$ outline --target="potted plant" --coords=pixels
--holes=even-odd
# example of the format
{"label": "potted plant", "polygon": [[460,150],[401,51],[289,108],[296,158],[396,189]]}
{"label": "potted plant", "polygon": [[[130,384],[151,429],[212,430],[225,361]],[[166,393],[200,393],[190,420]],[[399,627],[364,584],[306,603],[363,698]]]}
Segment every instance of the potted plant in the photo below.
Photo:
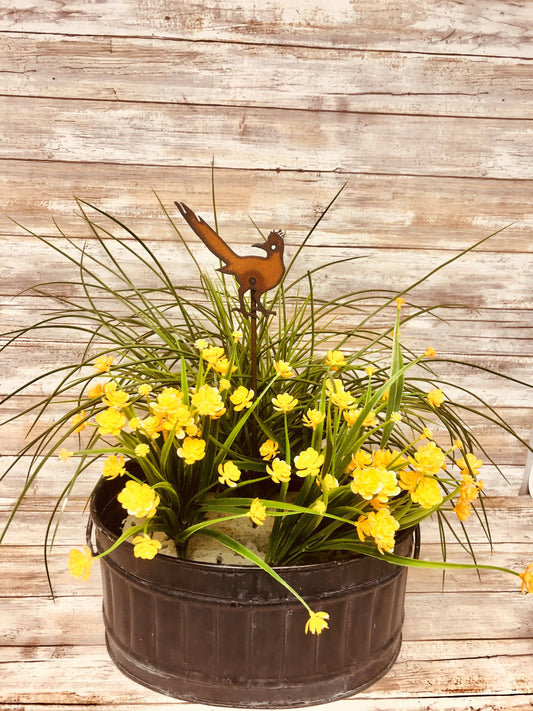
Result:
{"label": "potted plant", "polygon": [[[451,568],[493,567],[418,560],[419,523],[429,516],[438,517],[441,531],[464,529],[472,512],[488,530],[480,471],[485,454],[462,416],[461,404],[451,400],[439,379],[433,346],[418,354],[400,345],[401,323],[431,309],[405,308],[407,293],[358,291],[329,299],[316,296],[316,278],[335,261],[294,277],[293,266],[323,215],[288,261],[281,232],[271,232],[259,245],[267,254],[261,258],[237,254],[218,236],[215,211],[214,230],[183,203],[175,203],[186,222],[223,263],[215,279],[204,272],[171,215],[163,208],[199,273],[196,283],[178,287],[155,253],[136,234],[100,209],[78,200],[79,208],[102,252],[98,256],[69,240],[69,253],[39,236],[79,268],[79,278],[69,285],[82,291],[79,296],[54,295],[60,308],[30,329],[65,327],[88,341],[81,360],[51,372],[60,379],[49,395],[32,407],[36,420],[57,401],[65,404],[62,417],[31,439],[19,454],[37,455],[5,529],[46,462],[53,456],[76,468],[51,514],[48,536],[52,540],[56,520],[79,478],[101,475],[92,493],[87,544],[70,552],[69,569],[85,581],[96,558],[102,561],[105,627],[109,652],[122,671],[146,685],[173,696],[207,703],[240,706],[296,706],[330,701],[369,686],[392,666],[400,648],[407,566]],[[532,563],[519,576],[522,592],[533,592]],[[146,285],[124,268],[125,257],[146,271]],[[509,425],[492,413],[490,418],[521,441]],[[109,224],[126,231],[127,240],[112,234]],[[28,333],[28,329],[10,333],[10,342]],[[375,327],[377,315],[387,320],[385,329]]]}

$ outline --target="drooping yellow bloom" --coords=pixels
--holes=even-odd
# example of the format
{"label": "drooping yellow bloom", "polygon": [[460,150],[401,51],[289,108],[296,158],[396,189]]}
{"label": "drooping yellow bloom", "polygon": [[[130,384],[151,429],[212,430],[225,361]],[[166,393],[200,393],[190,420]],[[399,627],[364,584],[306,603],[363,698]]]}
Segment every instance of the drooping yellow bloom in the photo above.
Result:
{"label": "drooping yellow bloom", "polygon": [[318,499],[313,505],[311,508],[319,514],[321,515],[325,513],[327,509],[327,505],[326,504],[322,499]]}
{"label": "drooping yellow bloom", "polygon": [[111,455],[105,460],[102,473],[105,478],[110,480],[114,479],[119,476],[126,474],[125,463],[124,457],[121,455]]}
{"label": "drooping yellow bloom", "polygon": [[81,411],[73,416],[70,420],[71,425],[75,426],[74,433],[78,433],[84,430],[87,425],[87,422],[82,421],[86,419],[86,414],[85,410],[81,410]]}
{"label": "drooping yellow bloom", "polygon": [[307,427],[311,428],[315,430],[317,426],[323,422],[325,418],[325,414],[316,409],[308,409],[306,413],[302,418],[302,424]]}
{"label": "drooping yellow bloom", "polygon": [[202,385],[197,391],[192,394],[191,399],[192,406],[197,410],[199,415],[205,416],[206,415],[216,419],[222,416],[226,411],[220,393],[217,388],[212,387],[208,385]]}
{"label": "drooping yellow bloom", "polygon": [[427,509],[431,508],[443,502],[443,497],[440,490],[438,482],[435,478],[428,476],[422,476],[413,492],[411,494],[412,501],[419,504],[422,508]]}
{"label": "drooping yellow bloom", "polygon": [[472,512],[472,507],[469,501],[463,498],[459,498],[453,509],[457,516],[460,521],[466,521],[470,516]]}
{"label": "drooping yellow bloom", "polygon": [[104,404],[109,407],[114,407],[118,409],[125,407],[129,399],[129,394],[122,390],[117,390],[117,386],[115,382],[109,382],[104,387],[105,396],[103,399]]}
{"label": "drooping yellow bloom", "polygon": [[98,426],[98,432],[102,435],[107,435],[118,436],[120,432],[126,425],[127,421],[124,413],[115,408],[107,408],[107,409],[97,414],[95,419]]}
{"label": "drooping yellow bloom", "polygon": [[241,331],[233,331],[232,334],[233,341],[234,343],[238,343],[242,338],[243,335]]}
{"label": "drooping yellow bloom", "polygon": [[393,553],[395,543],[394,536],[400,525],[387,508],[380,508],[379,510],[370,512],[367,517],[361,515],[356,524],[358,535],[361,541],[365,541],[366,536],[373,537],[380,553],[386,552]]}
{"label": "drooping yellow bloom", "polygon": [[152,386],[146,383],[142,383],[144,384],[139,385],[137,389],[138,394],[142,396],[147,396],[152,390]]}
{"label": "drooping yellow bloom", "polygon": [[153,559],[161,548],[161,542],[145,534],[140,534],[133,539],[134,549],[134,556],[138,558],[149,559]]}
{"label": "drooping yellow bloom", "polygon": [[421,473],[428,476],[434,475],[444,468],[445,462],[445,454],[433,441],[429,441],[428,443],[418,448],[417,452],[415,453],[414,457],[409,457],[409,461],[414,468]]}
{"label": "drooping yellow bloom", "polygon": [[201,351],[205,350],[209,346],[208,342],[204,339],[200,338],[195,341],[194,344],[197,349]]}
{"label": "drooping yellow bloom", "polygon": [[66,449],[67,448],[62,448],[58,454],[58,458],[63,462],[65,462],[75,453],[71,451]]}
{"label": "drooping yellow bloom", "polygon": [[521,589],[522,594],[530,593],[533,594],[533,562],[529,563],[524,572],[519,575],[522,580]]}
{"label": "drooping yellow bloom", "polygon": [[379,421],[376,416],[374,410],[370,410],[364,419],[362,425],[364,427],[372,427],[378,424]]}
{"label": "drooping yellow bloom", "polygon": [[288,362],[281,360],[274,362],[274,367],[277,375],[283,378],[289,378],[295,376],[295,372],[292,367]]}
{"label": "drooping yellow bloom", "polygon": [[93,399],[101,397],[104,393],[104,387],[102,383],[98,382],[88,389],[87,396],[89,399]]}
{"label": "drooping yellow bloom", "polygon": [[352,408],[354,409],[344,410],[342,413],[345,421],[349,427],[353,427],[359,416],[362,410],[358,408]]}
{"label": "drooping yellow bloom", "polygon": [[206,360],[209,365],[214,366],[215,362],[222,358],[227,358],[223,348],[216,346],[208,346],[202,350],[202,357]]}
{"label": "drooping yellow bloom", "polygon": [[295,408],[299,401],[294,397],[287,393],[281,393],[276,397],[272,399],[272,403],[276,411],[282,412],[286,413],[291,411]]}
{"label": "drooping yellow bloom", "polygon": [[441,389],[436,388],[438,389],[434,389],[427,393],[426,397],[426,401],[432,406],[437,408],[444,402],[445,398],[444,394]]}
{"label": "drooping yellow bloom", "polygon": [[261,446],[259,451],[262,458],[268,461],[274,458],[279,451],[279,447],[278,443],[268,438]]}
{"label": "drooping yellow bloom", "polygon": [[231,384],[229,380],[225,378],[221,378],[219,382],[219,392],[223,392],[231,387]]}
{"label": "drooping yellow bloom", "polygon": [[137,457],[142,457],[140,458],[147,456],[150,451],[150,446],[144,443],[140,443],[135,447],[134,452]]}
{"label": "drooping yellow bloom", "polygon": [[291,469],[290,465],[283,461],[278,458],[276,458],[272,461],[272,465],[266,467],[267,472],[270,476],[273,482],[277,484],[287,482],[290,480],[291,474]]}
{"label": "drooping yellow bloom", "polygon": [[470,473],[474,476],[479,476],[479,470],[483,464],[483,462],[477,458],[473,453],[467,453],[464,458],[457,459],[457,464],[461,470],[461,474],[466,473]]}
{"label": "drooping yellow bloom", "polygon": [[159,495],[147,484],[130,480],[125,483],[125,488],[118,494],[117,499],[130,515],[140,518],[150,518],[154,516],[160,501]]}
{"label": "drooping yellow bloom", "polygon": [[93,559],[90,549],[85,545],[82,550],[76,549],[72,549],[69,553],[68,567],[71,574],[75,577],[80,579],[85,582],[89,578],[91,571]]}
{"label": "drooping yellow bloom", "polygon": [[230,487],[235,487],[237,482],[240,478],[241,472],[237,466],[231,461],[227,461],[218,465],[218,471],[219,475],[218,480],[221,484],[225,484]]}
{"label": "drooping yellow bloom", "polygon": [[113,356],[107,356],[103,355],[95,359],[94,365],[94,369],[98,372],[109,372],[111,366],[113,362]]}
{"label": "drooping yellow bloom", "polygon": [[252,502],[249,510],[246,514],[252,521],[255,525],[263,525],[263,524],[267,517],[266,508],[260,501],[257,497]]}
{"label": "drooping yellow bloom", "polygon": [[205,440],[187,436],[183,441],[181,446],[177,451],[178,456],[184,459],[186,464],[190,465],[197,461],[202,460],[205,456],[206,443]]}
{"label": "drooping yellow bloom", "polygon": [[297,470],[297,475],[301,477],[312,476],[316,476],[320,473],[320,468],[324,462],[325,457],[313,448],[309,447],[294,458],[294,462]]}
{"label": "drooping yellow bloom", "polygon": [[[227,357],[223,357],[218,359],[212,364],[213,369],[220,375],[225,376],[229,374],[230,368],[230,362]],[[233,365],[231,367],[231,374],[237,370],[237,366]]]}
{"label": "drooping yellow bloom", "polygon": [[436,354],[436,352],[434,348],[430,346],[430,347],[427,348],[424,354],[425,357],[434,358]]}
{"label": "drooping yellow bloom", "polygon": [[337,371],[341,367],[346,366],[346,361],[343,353],[339,350],[331,350],[327,352],[325,360],[326,365],[332,369],[332,371]]}
{"label": "drooping yellow bloom", "polygon": [[139,418],[137,417],[133,417],[128,423],[128,425],[131,431],[134,432],[141,427],[141,422]]}
{"label": "drooping yellow bloom", "polygon": [[365,372],[367,376],[372,377],[372,376],[376,371],[378,369],[374,366],[370,365],[365,368]]}
{"label": "drooping yellow bloom", "polygon": [[391,418],[390,416],[391,421],[396,423],[402,421],[402,415],[401,413],[396,411],[396,412],[391,413]]}
{"label": "drooping yellow bloom", "polygon": [[315,635],[321,634],[324,629],[328,629],[329,614],[321,611],[317,612],[309,611],[309,619],[306,623],[305,628],[305,632],[306,634],[310,632],[311,634]]}
{"label": "drooping yellow bloom", "polygon": [[241,411],[246,408],[246,409],[251,407],[254,395],[254,391],[250,390],[243,386],[239,386],[230,396],[229,400],[230,399],[234,406],[234,411]]}
{"label": "drooping yellow bloom", "polygon": [[460,487],[460,497],[466,501],[471,502],[478,498],[480,489],[481,491],[484,485],[482,481],[477,481],[467,472],[463,470],[462,473],[462,481]]}
{"label": "drooping yellow bloom", "polygon": [[432,440],[433,438],[433,433],[431,429],[430,428],[424,427],[422,431],[422,436],[429,440]]}
{"label": "drooping yellow bloom", "polygon": [[326,384],[326,391],[332,403],[341,410],[348,409],[352,407],[355,404],[356,400],[349,392],[345,391],[342,383],[339,379],[334,381],[328,380]]}

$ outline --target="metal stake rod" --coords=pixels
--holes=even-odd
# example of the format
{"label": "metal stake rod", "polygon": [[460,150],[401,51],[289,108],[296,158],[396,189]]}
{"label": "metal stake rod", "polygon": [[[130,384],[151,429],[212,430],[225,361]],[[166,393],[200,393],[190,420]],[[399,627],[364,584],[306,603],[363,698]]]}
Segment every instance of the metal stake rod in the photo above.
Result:
{"label": "metal stake rod", "polygon": [[[251,358],[251,387],[254,393],[254,401],[257,396],[257,308],[254,296],[254,291],[251,292],[250,315],[250,336]],[[257,422],[255,418],[255,414],[252,414],[251,423],[251,435],[252,455],[256,457],[258,444]]]}

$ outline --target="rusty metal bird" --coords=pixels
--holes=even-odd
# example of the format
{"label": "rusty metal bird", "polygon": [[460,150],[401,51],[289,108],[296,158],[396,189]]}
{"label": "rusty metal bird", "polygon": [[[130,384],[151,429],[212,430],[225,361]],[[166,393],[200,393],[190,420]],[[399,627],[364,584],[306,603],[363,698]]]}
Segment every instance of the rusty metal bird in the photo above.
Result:
{"label": "rusty metal bird", "polygon": [[247,291],[251,292],[252,313],[256,308],[266,315],[273,313],[265,308],[261,302],[261,296],[266,292],[279,284],[285,271],[283,262],[284,242],[284,233],[280,230],[270,232],[265,242],[250,245],[267,251],[266,257],[254,256],[239,256],[228,245],[202,218],[197,216],[185,203],[175,201],[176,206],[193,231],[197,234],[211,252],[224,262],[224,266],[218,269],[221,273],[234,275],[239,285],[238,289],[240,308],[235,309],[247,317],[254,316],[245,308],[244,295]]}

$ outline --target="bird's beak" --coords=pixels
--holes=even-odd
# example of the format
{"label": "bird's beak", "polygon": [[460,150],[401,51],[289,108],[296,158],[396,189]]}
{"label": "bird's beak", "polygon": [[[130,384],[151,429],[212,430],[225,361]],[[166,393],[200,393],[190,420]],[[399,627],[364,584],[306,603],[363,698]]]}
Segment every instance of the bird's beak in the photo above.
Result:
{"label": "bird's beak", "polygon": [[263,250],[268,251],[267,241],[262,243],[257,243],[252,245],[252,247],[258,248]]}

